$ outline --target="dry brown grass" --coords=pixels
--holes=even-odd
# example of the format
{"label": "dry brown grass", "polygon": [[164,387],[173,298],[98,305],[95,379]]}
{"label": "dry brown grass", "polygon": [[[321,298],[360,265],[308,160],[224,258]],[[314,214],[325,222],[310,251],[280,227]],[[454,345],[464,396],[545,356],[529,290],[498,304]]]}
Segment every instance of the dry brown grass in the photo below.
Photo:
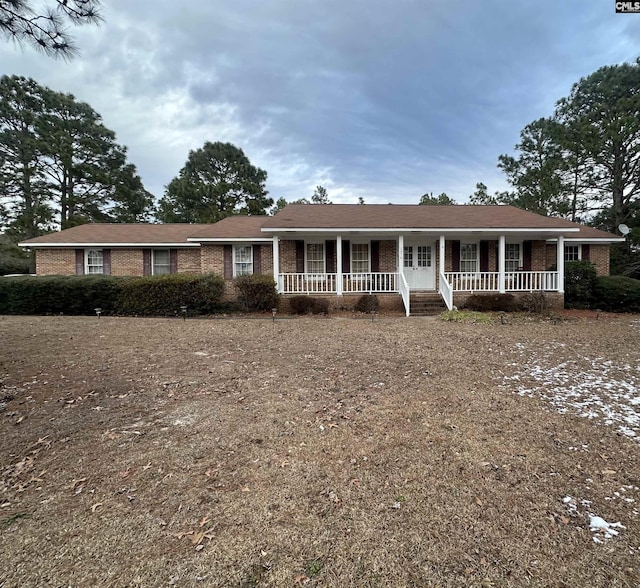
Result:
{"label": "dry brown grass", "polygon": [[[614,358],[622,352],[638,366],[640,331],[630,317],[500,325],[445,323],[432,319],[351,320],[347,319],[245,320],[190,320],[45,317],[0,317],[0,401],[5,400],[0,417],[0,585],[5,586],[448,586],[636,586],[640,585],[639,443],[586,419],[555,413],[538,399],[518,396],[498,386],[509,362],[520,361],[515,342],[544,346],[550,340],[567,342],[563,354],[587,349],[600,356]],[[618,537],[596,545],[588,528],[588,511],[627,526]],[[561,499],[567,495],[592,501],[572,516]],[[624,486],[632,502],[615,497]]]}

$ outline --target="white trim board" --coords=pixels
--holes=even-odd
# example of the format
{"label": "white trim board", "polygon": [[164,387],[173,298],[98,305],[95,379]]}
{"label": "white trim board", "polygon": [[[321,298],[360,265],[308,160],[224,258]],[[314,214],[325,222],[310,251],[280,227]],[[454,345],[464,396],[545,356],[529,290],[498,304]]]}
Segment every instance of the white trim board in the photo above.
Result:
{"label": "white trim board", "polygon": [[535,232],[548,233],[572,233],[579,232],[581,228],[501,228],[497,227],[489,228],[482,227],[472,228],[421,228],[415,227],[397,228],[380,228],[376,227],[360,228],[331,228],[327,227],[309,228],[261,228],[261,232],[274,232],[293,233],[316,232],[348,234],[351,233],[382,233],[392,232],[397,234],[418,233],[427,233],[431,234],[448,233],[527,233]]}
{"label": "white trim board", "polygon": [[162,248],[188,248],[201,247],[196,243],[187,243],[183,242],[177,243],[97,243],[93,242],[71,243],[24,243],[18,243],[19,247],[34,248],[121,248],[151,248],[155,247]]}

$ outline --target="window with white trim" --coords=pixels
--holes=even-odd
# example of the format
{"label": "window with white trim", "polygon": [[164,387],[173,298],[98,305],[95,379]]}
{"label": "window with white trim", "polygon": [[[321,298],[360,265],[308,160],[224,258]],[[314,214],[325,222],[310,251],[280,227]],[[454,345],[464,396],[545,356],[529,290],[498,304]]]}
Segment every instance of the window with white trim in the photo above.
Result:
{"label": "window with white trim", "polygon": [[505,243],[505,271],[510,272],[518,271],[522,267],[521,254],[522,249],[520,243]]}
{"label": "window with white trim", "polygon": [[253,249],[252,245],[236,245],[233,250],[234,252],[234,277],[253,274]]}
{"label": "window with white trim", "polygon": [[413,266],[413,247],[409,246],[404,246],[404,250],[403,259],[404,263],[403,264],[405,268],[412,268]]}
{"label": "window with white trim", "polygon": [[575,261],[579,261],[581,258],[581,245],[569,245],[565,244],[564,251],[564,258],[565,262]]}
{"label": "window with white trim", "polygon": [[478,261],[478,247],[477,243],[461,243],[460,250],[460,272],[473,273],[478,271],[479,264]]}
{"label": "window with white trim", "polygon": [[351,250],[352,248],[351,269],[352,273],[369,273],[369,243],[352,243]]}
{"label": "window with white trim", "polygon": [[100,249],[90,249],[85,251],[85,274],[104,274],[103,251]]}
{"label": "window with white trim", "polygon": [[321,274],[325,273],[324,243],[306,243],[306,272],[313,274]]}
{"label": "window with white trim", "polygon": [[167,248],[166,250],[152,250],[152,275],[162,275],[171,273],[170,262],[170,252]]}

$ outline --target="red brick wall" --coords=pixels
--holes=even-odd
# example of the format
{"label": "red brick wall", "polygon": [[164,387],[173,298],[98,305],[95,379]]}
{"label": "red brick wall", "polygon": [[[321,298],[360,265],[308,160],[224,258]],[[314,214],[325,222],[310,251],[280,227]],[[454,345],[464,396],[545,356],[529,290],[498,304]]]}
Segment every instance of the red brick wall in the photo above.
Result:
{"label": "red brick wall", "polygon": [[595,265],[598,276],[608,276],[610,272],[610,254],[609,245],[590,245],[590,261]]}
{"label": "red brick wall", "polygon": [[[75,257],[75,249],[71,248],[59,249],[46,249],[36,249],[36,274],[41,275],[72,275],[76,274]],[[143,248],[136,249],[130,248],[111,248],[111,275],[122,276],[143,276]],[[178,273],[200,273],[200,248],[190,248],[188,249],[178,249]]]}
{"label": "red brick wall", "polygon": [[380,256],[380,272],[397,272],[397,242],[394,240],[385,240],[380,242],[380,246],[379,250]]}
{"label": "red brick wall", "polygon": [[[609,244],[603,245],[592,244],[590,247],[589,261],[595,265],[598,276],[607,276],[610,272],[610,248]],[[546,262],[545,264],[547,269],[551,266],[556,264],[557,262],[556,252],[557,248],[556,244],[546,244]]]}
{"label": "red brick wall", "polygon": [[41,275],[71,275],[75,274],[75,249],[35,249],[36,267],[36,274]]}
{"label": "red brick wall", "polygon": [[280,265],[279,269],[280,273],[296,273],[296,246],[294,240],[281,240],[279,244],[279,249]]}

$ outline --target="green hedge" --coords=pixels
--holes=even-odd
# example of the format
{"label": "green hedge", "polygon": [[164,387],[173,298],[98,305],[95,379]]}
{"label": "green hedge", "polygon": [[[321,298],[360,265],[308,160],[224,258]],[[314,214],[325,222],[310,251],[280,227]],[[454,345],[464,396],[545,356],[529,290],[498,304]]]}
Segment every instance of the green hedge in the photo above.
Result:
{"label": "green hedge", "polygon": [[621,312],[640,313],[640,280],[635,279],[622,276],[603,276],[598,278],[595,286],[592,307],[605,311],[612,312]]}
{"label": "green hedge", "polygon": [[278,308],[279,298],[276,289],[276,284],[272,277],[259,274],[242,276],[235,279],[235,285],[240,295],[241,300],[248,310],[255,311],[270,311],[274,308]]}
{"label": "green hedge", "polygon": [[189,314],[207,314],[215,312],[220,306],[225,284],[219,275],[176,275],[135,278],[104,276],[44,276],[6,277],[0,278],[0,314],[48,314],[95,315],[95,308],[101,308],[103,315],[163,315],[180,313],[180,305],[186,305]]}
{"label": "green hedge", "polygon": [[122,283],[118,306],[118,313],[125,315],[172,315],[180,312],[180,306],[187,305],[187,314],[210,314],[215,312],[219,307],[224,290],[224,281],[220,276],[212,274],[202,275],[174,274],[170,275],[127,279]]}
{"label": "green hedge", "polygon": [[569,308],[584,309],[593,307],[595,291],[598,279],[596,267],[590,261],[574,261],[565,263],[565,307]]}
{"label": "green hedge", "polygon": [[124,279],[107,276],[26,276],[22,277],[0,277],[0,314],[71,314],[76,315],[95,314],[95,307],[103,308],[103,314],[114,314],[117,309],[121,284]]}

